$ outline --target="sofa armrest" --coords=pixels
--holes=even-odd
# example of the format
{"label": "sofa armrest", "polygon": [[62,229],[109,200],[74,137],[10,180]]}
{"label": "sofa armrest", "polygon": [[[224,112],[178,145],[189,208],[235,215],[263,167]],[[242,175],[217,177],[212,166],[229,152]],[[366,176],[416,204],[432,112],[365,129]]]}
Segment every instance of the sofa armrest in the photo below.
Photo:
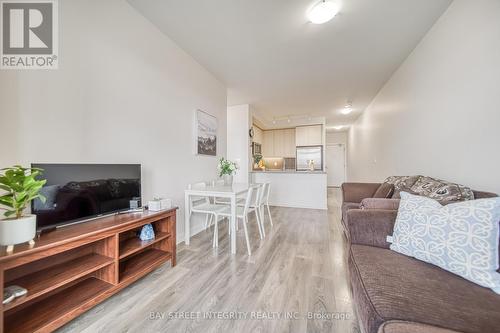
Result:
{"label": "sofa armrest", "polygon": [[343,183],[341,189],[342,187],[343,202],[361,203],[362,200],[366,198],[371,198],[375,193],[381,184],[379,183]]}
{"label": "sofa armrest", "polygon": [[365,245],[383,248],[389,248],[390,244],[386,240],[388,235],[392,235],[397,214],[396,210],[352,209],[347,212],[347,227],[351,244]]}

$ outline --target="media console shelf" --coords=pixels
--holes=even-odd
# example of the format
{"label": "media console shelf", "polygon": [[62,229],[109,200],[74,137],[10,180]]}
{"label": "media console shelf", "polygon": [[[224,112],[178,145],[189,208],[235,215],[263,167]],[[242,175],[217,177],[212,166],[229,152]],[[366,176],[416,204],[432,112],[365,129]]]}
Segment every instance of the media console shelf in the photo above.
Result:
{"label": "media console shelf", "polygon": [[[3,288],[12,285],[18,285],[28,289],[27,295],[20,297],[5,305],[0,304],[0,332],[51,332],[170,260],[173,267],[176,263],[176,208],[167,211],[135,213],[110,216],[83,223],[65,227],[41,236],[32,248],[27,244],[15,246],[13,253],[6,253],[6,247],[0,247],[0,288],[3,295]],[[142,226],[151,223],[154,227],[156,239],[149,241],[140,241],[136,235]]]}

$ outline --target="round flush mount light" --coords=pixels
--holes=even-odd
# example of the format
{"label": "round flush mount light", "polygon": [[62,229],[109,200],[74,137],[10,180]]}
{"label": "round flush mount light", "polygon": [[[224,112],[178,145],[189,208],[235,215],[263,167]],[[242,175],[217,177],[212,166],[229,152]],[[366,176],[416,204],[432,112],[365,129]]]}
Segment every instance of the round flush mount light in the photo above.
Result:
{"label": "round flush mount light", "polygon": [[345,115],[349,114],[353,111],[352,104],[351,102],[348,102],[341,111],[341,113]]}
{"label": "round flush mount light", "polygon": [[336,130],[340,130],[344,127],[342,126],[334,126],[333,128]]}
{"label": "round flush mount light", "polygon": [[307,17],[311,23],[317,24],[321,24],[325,23],[329,21],[334,17],[335,17],[340,10],[340,5],[337,1],[329,0],[322,0],[311,7],[307,14]]}

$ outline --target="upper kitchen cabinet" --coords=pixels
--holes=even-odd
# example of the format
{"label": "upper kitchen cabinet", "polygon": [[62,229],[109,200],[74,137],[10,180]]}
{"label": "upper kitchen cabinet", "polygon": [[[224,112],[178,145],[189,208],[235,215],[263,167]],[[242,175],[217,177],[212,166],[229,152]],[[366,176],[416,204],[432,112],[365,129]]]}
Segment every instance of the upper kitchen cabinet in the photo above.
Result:
{"label": "upper kitchen cabinet", "polygon": [[283,129],[284,135],[284,157],[295,157],[296,153],[296,138],[295,129],[285,129],[284,131]]}
{"label": "upper kitchen cabinet", "polygon": [[255,126],[253,126],[254,135],[252,141],[256,143],[263,144],[263,132],[259,127]]}
{"label": "upper kitchen cabinet", "polygon": [[265,157],[295,157],[296,144],[295,143],[295,129],[278,129],[276,130],[269,130],[263,131],[262,154]]}
{"label": "upper kitchen cabinet", "polygon": [[323,140],[322,125],[315,125],[311,126],[303,126],[297,127],[295,132],[296,134],[296,146],[314,146],[323,144]]}
{"label": "upper kitchen cabinet", "polygon": [[275,156],[274,143],[274,131],[263,131],[262,139],[262,155],[266,157],[273,157]]}

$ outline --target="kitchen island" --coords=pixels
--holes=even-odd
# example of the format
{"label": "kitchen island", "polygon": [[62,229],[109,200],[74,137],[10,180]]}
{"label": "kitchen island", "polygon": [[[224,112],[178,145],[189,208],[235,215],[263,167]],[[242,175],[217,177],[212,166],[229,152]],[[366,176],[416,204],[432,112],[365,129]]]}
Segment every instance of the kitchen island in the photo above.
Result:
{"label": "kitchen island", "polygon": [[269,202],[270,206],[276,206],[300,208],[321,209],[327,209],[327,176],[325,172],[319,171],[302,171],[287,170],[283,171],[251,171],[251,180],[255,183],[271,183],[271,188]]}

